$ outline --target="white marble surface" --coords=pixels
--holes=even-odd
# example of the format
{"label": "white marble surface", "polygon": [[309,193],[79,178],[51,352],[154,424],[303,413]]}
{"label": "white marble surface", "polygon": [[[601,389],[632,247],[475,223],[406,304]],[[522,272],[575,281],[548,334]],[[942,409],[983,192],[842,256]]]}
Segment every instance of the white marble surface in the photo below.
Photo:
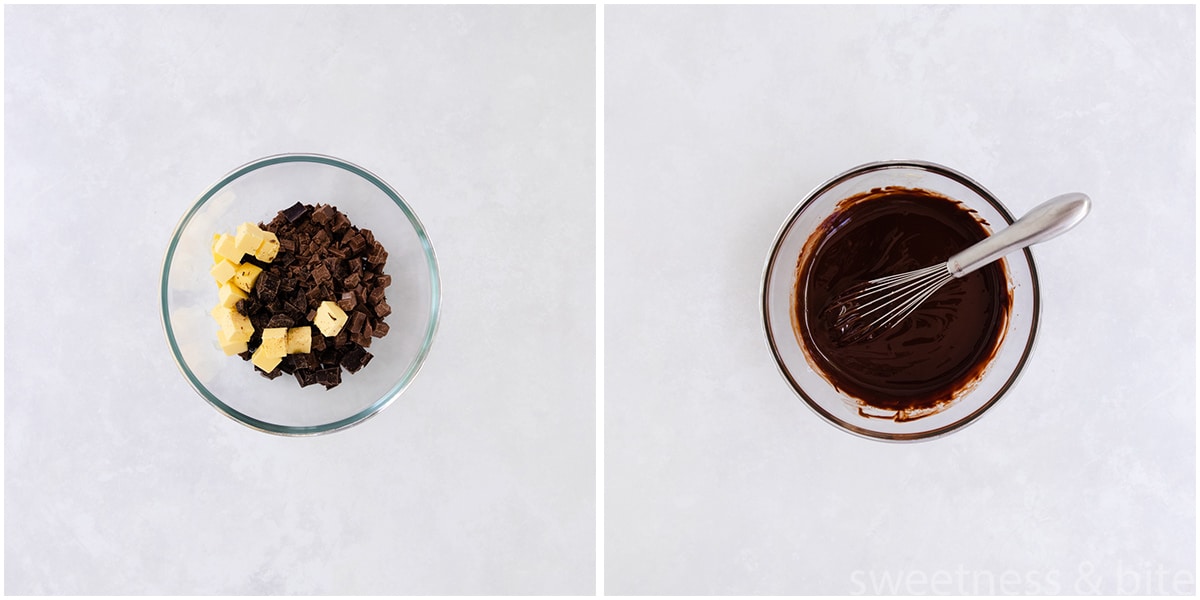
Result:
{"label": "white marble surface", "polygon": [[[295,7],[7,6],[5,10],[5,592],[19,594],[402,593],[592,593],[595,581],[594,233],[595,229],[595,9],[590,6]],[[171,360],[159,321],[158,270],[172,230],[193,198],[227,171],[258,156],[291,151],[320,152],[355,161],[389,181],[416,208],[438,251],[444,284],[443,318],[433,350],[420,376],[397,403],[360,427],[317,439],[287,439],[254,432],[219,415],[189,388]]]}
{"label": "white marble surface", "polygon": [[[1195,592],[1195,7],[927,7],[657,7],[607,6],[606,34],[606,591],[610,593],[972,593]],[[852,437],[823,422],[793,394],[777,372],[763,339],[757,300],[762,266],[776,230],[805,192],[857,163],[890,158],[920,158],[945,163],[982,181],[1017,214],[1062,191],[1085,191],[1094,199],[1094,211],[1075,232],[1034,249],[1044,294],[1042,328],[1035,355],[1012,394],[972,427],[940,441],[894,446]]]}

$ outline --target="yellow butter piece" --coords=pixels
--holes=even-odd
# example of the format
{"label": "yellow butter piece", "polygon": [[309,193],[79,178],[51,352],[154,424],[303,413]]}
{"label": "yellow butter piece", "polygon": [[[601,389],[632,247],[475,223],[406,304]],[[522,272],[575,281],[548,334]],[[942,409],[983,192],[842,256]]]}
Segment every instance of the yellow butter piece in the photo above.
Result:
{"label": "yellow butter piece", "polygon": [[235,246],[238,251],[244,254],[254,254],[262,243],[263,239],[263,231],[255,224],[251,222],[245,222],[238,226],[235,238]]}
{"label": "yellow butter piece", "polygon": [[334,302],[330,301],[325,301],[318,307],[314,323],[324,336],[329,337],[333,337],[337,335],[345,325],[347,321],[346,313]]}
{"label": "yellow butter piece", "polygon": [[247,341],[243,340],[239,340],[229,339],[224,330],[218,330],[217,335],[218,342],[225,354],[230,356],[244,352],[248,349]]}
{"label": "yellow butter piece", "polygon": [[216,246],[220,239],[221,234],[217,233],[213,233],[213,240],[210,249],[215,263],[219,262],[224,259],[216,251]]}
{"label": "yellow butter piece", "polygon": [[276,356],[265,353],[261,345],[251,356],[251,362],[260,369],[268,373],[274,370],[282,360],[282,356]]}
{"label": "yellow butter piece", "polygon": [[219,291],[219,295],[220,305],[227,308],[235,308],[237,301],[243,299],[248,299],[248,294],[229,281],[222,285]]}
{"label": "yellow butter piece", "polygon": [[237,265],[222,257],[219,262],[215,263],[210,270],[210,273],[218,285],[223,285],[235,276]]}
{"label": "yellow butter piece", "polygon": [[225,334],[227,340],[238,341],[249,341],[254,330],[249,318],[232,308],[225,307],[218,304],[210,313]]}
{"label": "yellow butter piece", "polygon": [[234,237],[227,234],[220,234],[213,248],[214,253],[226,259],[235,264],[239,263],[244,253],[240,252],[237,248]]}
{"label": "yellow butter piece", "polygon": [[274,260],[278,253],[280,246],[277,236],[273,232],[263,231],[263,240],[254,253],[256,258],[264,262],[270,262]]}
{"label": "yellow butter piece", "polygon": [[250,292],[253,288],[254,282],[262,271],[260,267],[251,263],[245,263],[237,266],[236,272],[233,277],[234,283],[245,292]]}
{"label": "yellow butter piece", "polygon": [[284,357],[287,353],[287,328],[279,327],[277,328],[267,328],[263,330],[262,337],[262,343],[256,352],[261,352],[269,356]]}
{"label": "yellow butter piece", "polygon": [[311,351],[311,327],[307,326],[291,328],[287,329],[287,354],[303,353],[307,353]]}

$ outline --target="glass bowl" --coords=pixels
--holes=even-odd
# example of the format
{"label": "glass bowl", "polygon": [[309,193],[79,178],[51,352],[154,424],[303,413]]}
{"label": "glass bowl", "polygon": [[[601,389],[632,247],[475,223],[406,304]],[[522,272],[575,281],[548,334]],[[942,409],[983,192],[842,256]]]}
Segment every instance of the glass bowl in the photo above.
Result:
{"label": "glass bowl", "polygon": [[[288,154],[261,158],[235,169],[202,193],[180,220],[167,247],[161,274],[161,318],[171,353],[189,384],[212,406],[235,421],[266,433],[296,436],[330,433],[361,423],[390,405],[415,378],[429,352],[439,321],[440,288],[437,261],[424,227],[406,201],[378,176],[345,160],[314,154]],[[226,356],[217,344],[217,326],[209,311],[218,303],[217,288],[209,272],[212,265],[210,247],[214,233],[233,233],[240,222],[269,222],[279,211],[297,203],[329,203],[345,213],[355,227],[370,229],[389,254],[384,269],[393,279],[385,294],[393,312],[385,318],[390,332],[371,343],[372,362],[354,375],[343,371],[342,384],[328,390],[319,384],[301,388],[293,376],[285,375],[269,381],[239,356]]]}
{"label": "glass bowl", "polygon": [[1032,256],[1028,249],[1008,255],[1005,259],[1012,307],[999,349],[975,386],[964,391],[945,410],[913,420],[896,420],[866,414],[858,401],[838,390],[811,365],[792,323],[791,310],[798,261],[804,245],[842,199],[878,188],[893,186],[924,189],[957,200],[973,210],[988,224],[1011,224],[1014,220],[1006,208],[986,189],[961,173],[941,165],[920,161],[887,161],[861,165],[836,176],[815,189],[795,208],[778,232],[765,266],[761,290],[761,309],[767,342],[783,377],[810,408],[827,421],[844,430],[868,438],[891,441],[910,441],[930,439],[953,432],[978,419],[1014,385],[1031,353],[1038,328],[1040,299],[1037,275]]}

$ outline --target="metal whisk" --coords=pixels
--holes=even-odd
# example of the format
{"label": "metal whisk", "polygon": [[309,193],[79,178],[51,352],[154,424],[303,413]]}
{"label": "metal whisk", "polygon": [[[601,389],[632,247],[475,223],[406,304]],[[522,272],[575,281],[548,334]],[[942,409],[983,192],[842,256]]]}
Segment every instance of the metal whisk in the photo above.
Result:
{"label": "metal whisk", "polygon": [[822,315],[833,322],[835,342],[845,345],[868,340],[899,323],[953,278],[962,277],[1016,250],[1048,240],[1064,233],[1079,223],[1089,213],[1091,200],[1083,193],[1068,193],[1056,197],[1038,206],[1007,228],[950,257],[947,262],[917,270],[887,276],[854,285],[841,293],[826,305]]}

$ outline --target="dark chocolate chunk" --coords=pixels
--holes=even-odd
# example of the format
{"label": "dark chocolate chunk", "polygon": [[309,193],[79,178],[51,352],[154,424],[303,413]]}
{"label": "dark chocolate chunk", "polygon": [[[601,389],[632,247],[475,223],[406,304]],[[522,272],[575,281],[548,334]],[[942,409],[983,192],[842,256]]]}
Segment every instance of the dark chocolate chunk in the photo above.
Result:
{"label": "dark chocolate chunk", "polygon": [[369,333],[364,330],[359,332],[353,333],[350,336],[350,340],[359,347],[369,347],[371,340]]}
{"label": "dark chocolate chunk", "polygon": [[258,373],[263,376],[267,378],[272,380],[278,377],[282,374],[282,371],[277,367],[270,372],[265,372],[260,369],[256,366],[255,368]]}
{"label": "dark chocolate chunk", "polygon": [[391,275],[379,275],[375,280],[376,285],[380,287],[387,287],[391,285]]}
{"label": "dark chocolate chunk", "polygon": [[285,314],[276,314],[271,316],[265,328],[290,328],[296,323],[292,318]]}
{"label": "dark chocolate chunk", "polygon": [[384,301],[380,301],[375,307],[375,312],[377,316],[381,318],[385,317],[391,313],[391,307]]}
{"label": "dark chocolate chunk", "polygon": [[344,292],[341,296],[337,303],[344,311],[350,311],[354,309],[357,304],[357,302],[353,292]]}
{"label": "dark chocolate chunk", "polygon": [[316,356],[312,352],[308,353],[300,353],[289,355],[293,365],[298,370],[302,370],[306,369],[311,370],[316,370],[319,366],[319,362]]}
{"label": "dark chocolate chunk", "polygon": [[376,306],[385,300],[385,291],[383,287],[377,287],[372,289],[368,296],[368,301],[372,306]]}
{"label": "dark chocolate chunk", "polygon": [[361,332],[366,324],[367,316],[364,312],[355,311],[352,316],[351,315],[349,326],[352,333],[356,333]]}
{"label": "dark chocolate chunk", "polygon": [[322,300],[327,297],[324,294],[323,290],[319,287],[314,286],[308,289],[306,293],[307,306],[311,308],[319,305]]}
{"label": "dark chocolate chunk", "polygon": [[332,228],[333,232],[337,233],[348,230],[350,229],[351,225],[347,216],[339,211],[338,210],[334,216],[334,220]]}
{"label": "dark chocolate chunk", "polygon": [[333,211],[331,206],[327,205],[320,205],[315,209],[313,211],[311,217],[312,222],[320,225],[330,221],[333,216]]}
{"label": "dark chocolate chunk", "polygon": [[373,265],[381,265],[385,263],[388,255],[386,251],[376,242],[377,247],[367,257],[367,261]]}
{"label": "dark chocolate chunk", "polygon": [[328,268],[322,263],[318,263],[311,272],[315,283],[319,285],[329,282],[331,280],[332,276]]}
{"label": "dark chocolate chunk", "polygon": [[326,229],[320,229],[312,237],[313,242],[321,246],[327,246],[332,239],[332,235]]}
{"label": "dark chocolate chunk", "polygon": [[380,320],[375,323],[372,335],[375,337],[380,338],[384,337],[388,333],[390,328],[386,323]]}
{"label": "dark chocolate chunk", "polygon": [[362,358],[367,352],[361,347],[354,347],[343,354],[340,360],[340,365],[346,368],[349,372],[354,373],[362,366]]}
{"label": "dark chocolate chunk", "polygon": [[346,241],[346,246],[351,250],[352,255],[356,255],[362,251],[366,246],[366,241],[364,237],[358,234],[347,236]]}
{"label": "dark chocolate chunk", "polygon": [[277,275],[272,274],[269,270],[264,270],[256,280],[254,287],[255,295],[260,301],[269,303],[275,299],[280,289],[280,281]]}
{"label": "dark chocolate chunk", "polygon": [[311,341],[310,349],[314,352],[320,351],[325,349],[326,345],[324,336],[318,333],[312,336]]}
{"label": "dark chocolate chunk", "polygon": [[315,372],[314,370],[306,369],[297,369],[294,374],[300,386],[305,387],[317,383]]}
{"label": "dark chocolate chunk", "polygon": [[294,223],[309,212],[309,207],[299,202],[297,203],[280,213],[291,223]]}
{"label": "dark chocolate chunk", "polygon": [[331,388],[341,383],[341,369],[336,365],[332,367],[323,368],[315,372],[316,381],[327,388]]}

